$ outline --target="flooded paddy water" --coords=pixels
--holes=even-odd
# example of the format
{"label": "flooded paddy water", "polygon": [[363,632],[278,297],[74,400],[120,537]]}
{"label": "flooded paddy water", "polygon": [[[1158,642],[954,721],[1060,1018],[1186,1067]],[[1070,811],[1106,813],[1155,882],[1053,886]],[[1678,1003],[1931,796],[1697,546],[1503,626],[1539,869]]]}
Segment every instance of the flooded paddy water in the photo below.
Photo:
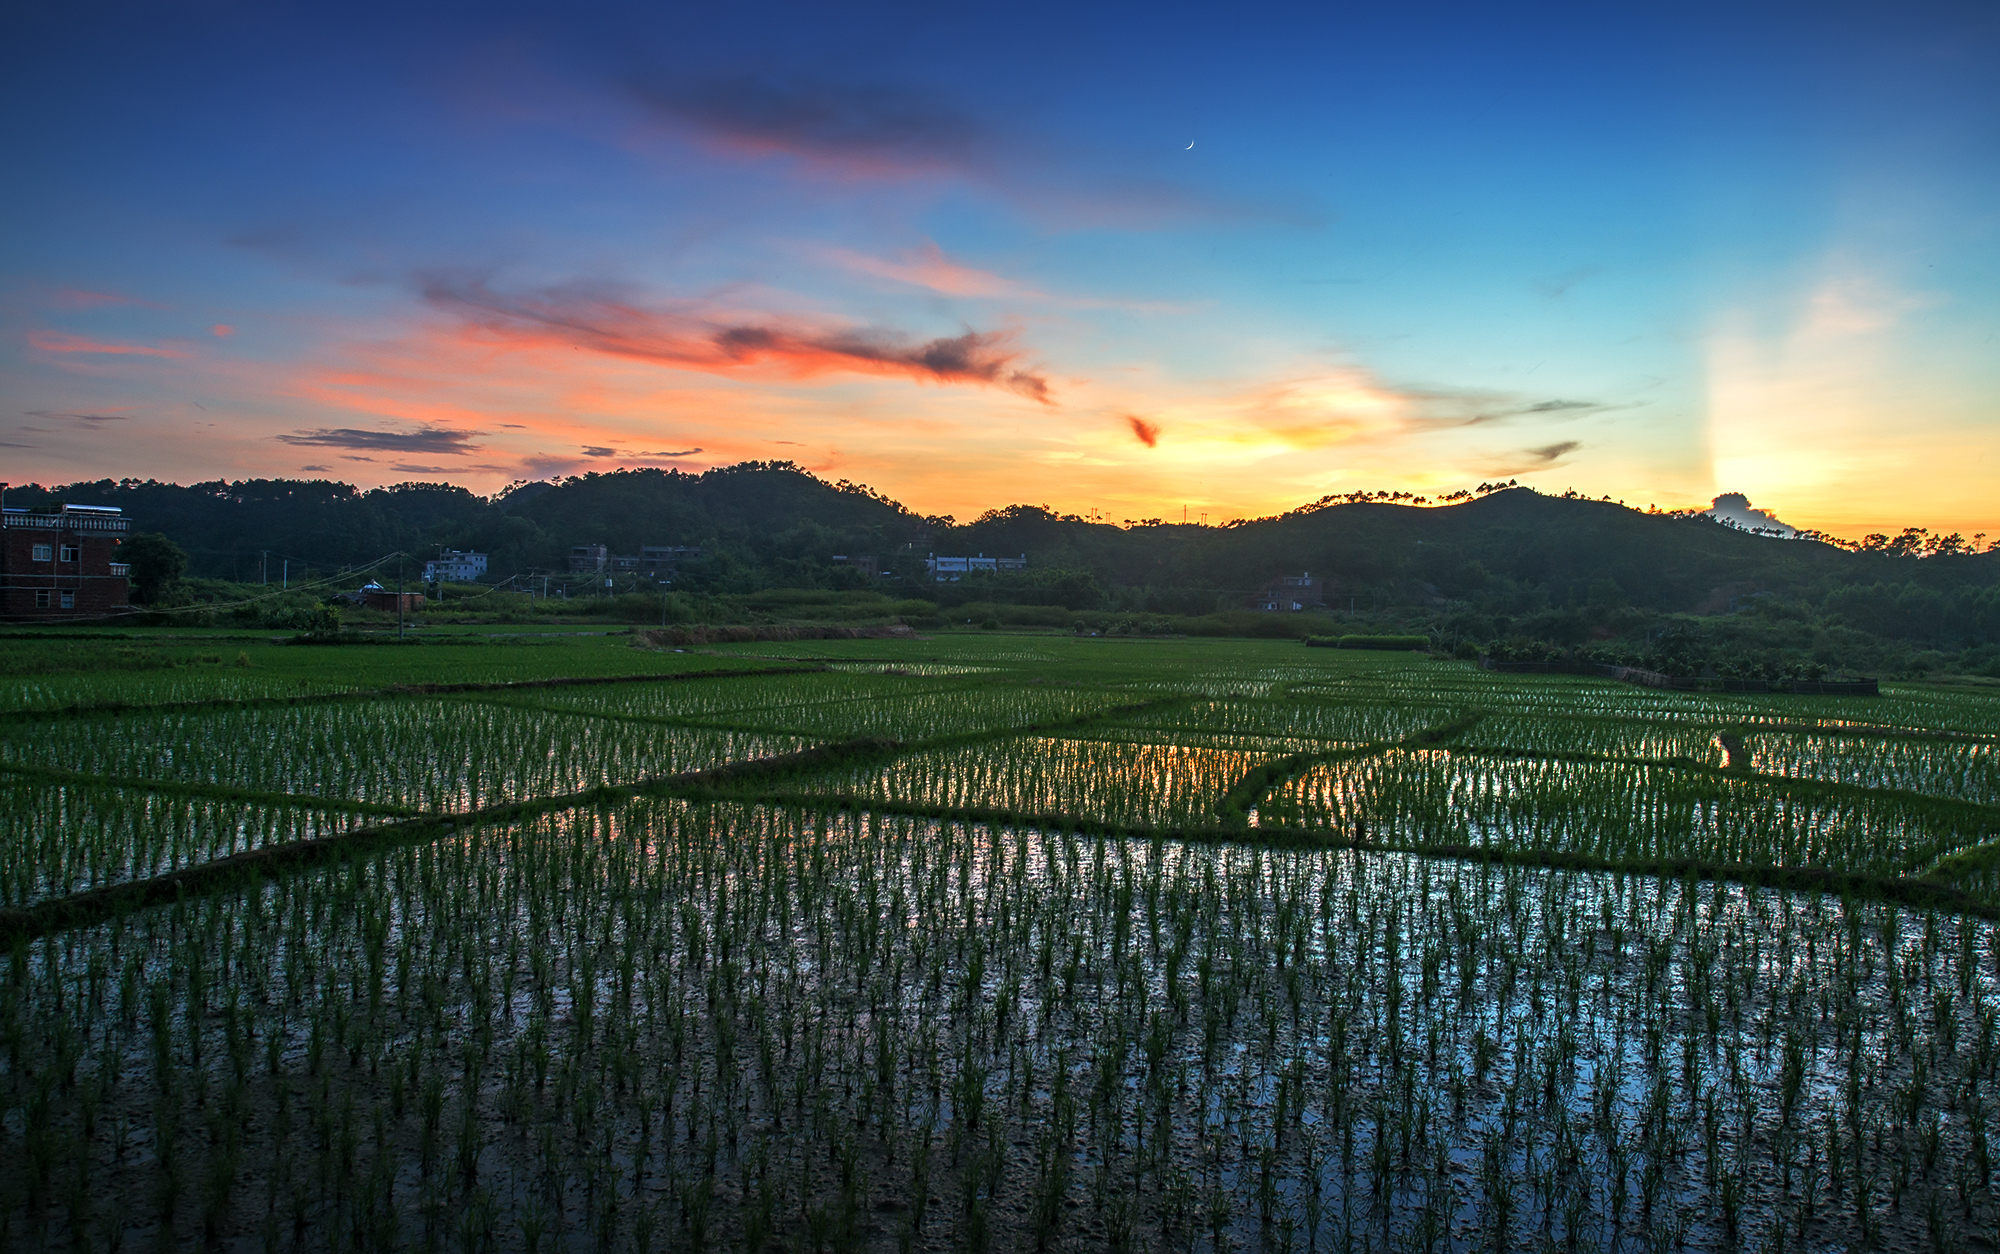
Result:
{"label": "flooded paddy water", "polygon": [[13,1077],[36,1077],[26,1108],[8,1117],[32,1194],[7,1220],[17,1238],[147,1246],[162,1236],[239,1247],[498,1242],[503,1248],[619,1246],[1005,1248],[1479,1249],[1550,1244],[1563,1249],[1929,1247],[1994,1229],[1988,1154],[2000,1060],[2000,934],[1988,921],[1736,885],[1491,866],[1397,854],[1147,841],[751,807],[645,803],[390,851],[344,869],[54,937],[16,952],[1,1008]]}
{"label": "flooded paddy water", "polygon": [[[1009,643],[822,642],[837,669],[651,683],[66,714],[25,706],[0,727],[0,923],[11,929],[0,1012],[0,1244],[10,1248],[995,1250],[1992,1249],[2000,1044],[2000,817],[1990,780],[1998,702],[1892,688],[1881,700],[1736,698],[1482,673],[1455,663],[1230,643],[1102,644],[1023,638]],[[202,866],[234,853],[317,845],[316,861],[202,880]],[[104,889],[191,875],[168,894],[104,900]],[[1810,871],[1846,892],[1778,889],[1778,871]],[[476,808],[552,798],[565,807],[528,817]]]}

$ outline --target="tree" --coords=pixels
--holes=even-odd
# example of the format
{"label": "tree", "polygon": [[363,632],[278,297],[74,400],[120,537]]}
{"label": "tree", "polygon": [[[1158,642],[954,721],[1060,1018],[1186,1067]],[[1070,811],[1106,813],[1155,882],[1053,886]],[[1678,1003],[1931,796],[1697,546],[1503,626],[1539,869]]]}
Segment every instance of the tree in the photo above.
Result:
{"label": "tree", "polygon": [[135,603],[146,605],[157,603],[175,586],[186,570],[188,562],[186,553],[165,535],[152,533],[131,535],[119,548],[119,556],[128,565]]}

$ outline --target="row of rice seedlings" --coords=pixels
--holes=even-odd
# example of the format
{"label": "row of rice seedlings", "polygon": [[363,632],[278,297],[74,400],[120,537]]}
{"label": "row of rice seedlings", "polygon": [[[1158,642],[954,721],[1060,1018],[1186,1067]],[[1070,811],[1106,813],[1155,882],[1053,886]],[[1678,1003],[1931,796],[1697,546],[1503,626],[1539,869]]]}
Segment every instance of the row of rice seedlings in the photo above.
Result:
{"label": "row of rice seedlings", "polygon": [[1758,733],[1746,739],[1752,769],[1768,774],[1914,792],[2000,806],[2000,742],[1881,738],[1811,733]]}
{"label": "row of rice seedlings", "polygon": [[1366,742],[1396,740],[1451,719],[1460,711],[1438,704],[1376,704],[1322,700],[1290,699],[1263,701],[1205,701],[1136,714],[1128,718],[1108,720],[1106,726],[1170,731],[1197,730],[1208,733],[1283,738],[1300,747],[1316,747],[1318,742]]}
{"label": "row of rice seedlings", "polygon": [[800,748],[797,738],[595,720],[457,699],[414,698],[245,710],[163,712],[122,718],[81,718],[0,733],[0,755],[17,762],[75,770],[115,779],[163,780],[375,802],[434,811],[464,810],[519,799],[566,794],[605,783],[627,782]]}
{"label": "row of rice seedlings", "polygon": [[1326,752],[1364,747],[1367,742],[1312,740],[1291,737],[1204,731],[1191,728],[1152,728],[1107,721],[1064,731],[1065,738],[1110,742],[1238,751],[1265,758],[1288,756],[1302,752]]}
{"label": "row of rice seedlings", "polygon": [[[631,649],[619,642],[554,638],[497,643],[465,638],[455,641],[429,640],[422,649],[355,649],[345,646],[301,646],[275,665],[281,674],[263,669],[271,657],[260,649],[256,662],[233,641],[214,640],[215,653],[192,665],[143,671],[114,669],[0,679],[0,712],[55,711],[110,706],[178,705],[331,694],[417,683],[505,684],[578,677],[626,678],[699,671],[766,669],[770,664],[723,658],[681,657]],[[106,652],[122,646],[103,642]]]}
{"label": "row of rice seedlings", "polygon": [[1469,747],[1574,753],[1650,759],[1680,758],[1712,766],[1724,765],[1715,726],[1682,721],[1670,722],[1628,718],[1566,717],[1554,714],[1491,713],[1457,739]]}
{"label": "row of rice seedlings", "polygon": [[880,767],[838,770],[794,784],[800,796],[836,794],[927,808],[985,808],[1032,814],[1048,814],[1119,825],[1211,828],[1223,820],[1215,807],[1223,794],[1264,756],[1258,753],[1163,744],[1043,737],[1025,737],[963,747],[909,754]]}
{"label": "row of rice seedlings", "polygon": [[1322,671],[1308,664],[1191,666],[1187,658],[1172,658],[1148,668],[1130,668],[1115,679],[1120,686],[1133,691],[1159,695],[1195,694],[1215,697],[1261,700],[1282,696],[1295,687],[1324,677]]}
{"label": "row of rice seedlings", "polygon": [[323,836],[383,820],[377,815],[241,801],[163,796],[132,790],[0,780],[0,906],[19,907],[52,897],[158,875],[247,850]]}
{"label": "row of rice seedlings", "polygon": [[[232,667],[212,667],[139,672],[103,671],[78,674],[16,677],[0,681],[0,711],[54,711],[108,705],[175,704],[203,701],[240,700],[297,695],[306,689],[299,680],[264,676]],[[311,691],[329,690],[340,685],[313,684]]]}
{"label": "row of rice seedlings", "polygon": [[1875,700],[1862,699],[1843,702],[1832,699],[1805,699],[1833,707],[1837,712],[1814,711],[1815,718],[1878,723],[1921,729],[1948,729],[1976,735],[2000,736],[2000,704],[1989,693],[1890,683],[1883,685],[1883,696]]}
{"label": "row of rice seedlings", "polygon": [[1481,672],[1464,663],[1438,662],[1402,673],[1347,679],[1334,684],[1302,686],[1296,691],[1365,700],[1470,704],[1493,712],[1571,716],[1583,711],[1601,716],[1722,725],[1742,723],[1779,722],[1949,730],[1978,735],[2000,734],[2000,704],[1983,695],[1890,685],[1878,697],[1816,697],[1785,694],[1726,694],[1654,689],[1614,680],[1560,675],[1518,675]]}
{"label": "row of rice seedlings", "polygon": [[1641,764],[1502,759],[1442,751],[1398,751],[1314,767],[1268,794],[1259,810],[1261,821],[1363,834],[1384,844],[1469,845],[1506,849],[1556,849],[1608,860],[1690,858],[1716,863],[1828,868],[1893,876],[1919,874],[1942,856],[1990,837],[1985,824],[1961,809],[1891,796],[1787,796],[1757,780],[1714,777]]}
{"label": "row of rice seedlings", "polygon": [[1468,663],[1424,660],[1397,669],[1329,676],[1290,685],[1293,695],[1324,697],[1366,703],[1468,705],[1497,713],[1540,714],[1561,717],[1587,711],[1594,715],[1717,725],[1766,722],[1809,723],[1952,731],[1976,735],[2000,735],[2000,704],[1987,695],[1889,683],[1878,697],[1825,697],[1784,694],[1728,694],[1654,689],[1615,680],[1561,675],[1520,675],[1483,672]]}
{"label": "row of rice seedlings", "polygon": [[216,1244],[317,1249],[451,1243],[490,1248],[931,1248],[1590,1249],[1963,1246],[1999,1224],[1992,1153],[2000,1066],[2000,936],[1988,922],[1733,886],[1481,866],[1388,855],[1200,847],[919,822],[649,806],[385,852],[337,871],[135,916],[17,950],[0,989],[0,1154],[0,1224],[18,1245]]}
{"label": "row of rice seedlings", "polygon": [[892,694],[898,699],[917,694],[952,691],[969,686],[963,681],[926,681],[886,677],[820,672],[766,674],[715,682],[587,686],[541,690],[523,698],[545,708],[600,715],[718,720],[742,717],[745,712],[881,699]]}
{"label": "row of rice seedlings", "polygon": [[800,640],[729,643],[715,650],[733,656],[791,660],[800,659],[861,673],[887,666],[900,667],[923,665],[965,668],[996,668],[1067,660],[1070,640],[1065,637],[988,636],[967,634],[909,639]]}
{"label": "row of rice seedlings", "polygon": [[1462,663],[1436,662],[1433,669],[1420,669],[1381,678],[1294,686],[1292,694],[1364,704],[1430,704],[1459,708],[1470,706],[1494,713],[1536,717],[1564,717],[1587,713],[1594,716],[1667,722],[1696,721],[1705,723],[1741,721],[1745,716],[1744,698],[1655,690],[1604,679],[1541,675],[1498,675],[1464,668]]}
{"label": "row of rice seedlings", "polygon": [[1136,699],[1129,693],[993,683],[940,685],[892,677],[841,677],[837,687],[818,675],[733,684],[738,690],[755,688],[755,699],[725,706],[713,691],[602,691],[532,702],[544,708],[637,718],[662,718],[793,734],[831,740],[870,736],[915,740],[1028,726],[1084,717]]}
{"label": "row of rice seedlings", "polygon": [[991,674],[996,669],[991,666],[916,661],[902,662],[837,662],[829,665],[829,669],[837,672],[852,674],[909,676],[925,678]]}

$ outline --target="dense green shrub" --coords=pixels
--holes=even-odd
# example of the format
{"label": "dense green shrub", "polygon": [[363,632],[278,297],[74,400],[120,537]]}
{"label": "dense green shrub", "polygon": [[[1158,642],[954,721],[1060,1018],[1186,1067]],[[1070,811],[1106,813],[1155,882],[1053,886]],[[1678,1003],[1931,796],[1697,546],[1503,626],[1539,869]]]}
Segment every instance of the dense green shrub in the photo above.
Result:
{"label": "dense green shrub", "polygon": [[1310,647],[1325,647],[1351,649],[1402,650],[1427,650],[1431,644],[1430,637],[1423,635],[1367,635],[1351,634],[1339,636],[1306,636],[1305,643]]}

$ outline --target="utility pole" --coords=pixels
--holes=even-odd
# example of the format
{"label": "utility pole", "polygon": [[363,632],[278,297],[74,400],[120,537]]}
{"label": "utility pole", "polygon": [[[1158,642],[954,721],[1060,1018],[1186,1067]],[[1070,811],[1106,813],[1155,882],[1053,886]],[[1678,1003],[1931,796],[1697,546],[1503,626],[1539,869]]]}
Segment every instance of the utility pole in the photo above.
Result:
{"label": "utility pole", "polygon": [[264,586],[268,586],[268,550],[262,550],[260,562],[260,585]]}
{"label": "utility pole", "polygon": [[288,571],[289,563],[288,559],[281,559],[281,591],[288,590]]}
{"label": "utility pole", "polygon": [[404,609],[403,592],[404,588],[403,569],[403,554],[399,552],[398,557],[398,573],[396,598],[398,614],[398,640],[404,639]]}

